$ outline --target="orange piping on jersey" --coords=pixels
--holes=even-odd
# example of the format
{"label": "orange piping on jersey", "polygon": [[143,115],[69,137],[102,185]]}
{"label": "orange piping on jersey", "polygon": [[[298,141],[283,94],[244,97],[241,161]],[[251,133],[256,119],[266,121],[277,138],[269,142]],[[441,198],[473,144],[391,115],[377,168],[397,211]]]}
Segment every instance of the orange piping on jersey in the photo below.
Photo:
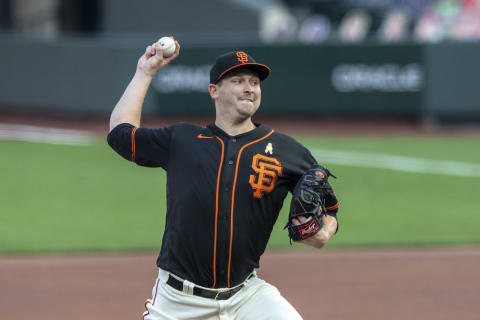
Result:
{"label": "orange piping on jersey", "polygon": [[231,217],[230,226],[230,240],[229,249],[228,272],[228,287],[230,287],[231,262],[231,258],[233,238],[233,219],[234,207],[234,203],[236,184],[237,177],[239,164],[241,155],[243,151],[246,147],[256,143],[265,139],[269,136],[275,131],[271,130],[268,134],[261,138],[257,140],[251,142],[241,147],[237,157],[235,172],[233,186],[232,195],[231,210],[230,219]]}
{"label": "orange piping on jersey", "polygon": [[224,155],[224,144],[222,140],[217,136],[216,137],[219,141],[221,144],[222,149],[220,162],[218,170],[217,180],[216,195],[215,219],[214,236],[214,241],[213,262],[213,283],[212,288],[215,288],[216,282],[216,258],[217,238],[217,234],[218,214],[219,192],[220,180],[223,161]]}
{"label": "orange piping on jersey", "polygon": [[338,201],[335,205],[328,207],[324,208],[328,211],[333,210],[338,208],[339,207],[339,203]]}
{"label": "orange piping on jersey", "polygon": [[132,156],[131,161],[135,163],[135,134],[138,128],[134,128],[132,131],[131,135],[132,151]]}

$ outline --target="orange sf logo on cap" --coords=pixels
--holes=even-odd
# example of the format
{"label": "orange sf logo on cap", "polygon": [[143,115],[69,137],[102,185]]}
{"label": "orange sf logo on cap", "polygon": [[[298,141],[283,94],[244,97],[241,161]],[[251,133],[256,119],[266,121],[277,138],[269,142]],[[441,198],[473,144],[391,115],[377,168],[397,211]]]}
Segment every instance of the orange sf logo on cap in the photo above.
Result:
{"label": "orange sf logo on cap", "polygon": [[245,52],[239,51],[237,53],[236,51],[237,60],[241,63],[243,64],[244,63],[248,62],[248,56]]}

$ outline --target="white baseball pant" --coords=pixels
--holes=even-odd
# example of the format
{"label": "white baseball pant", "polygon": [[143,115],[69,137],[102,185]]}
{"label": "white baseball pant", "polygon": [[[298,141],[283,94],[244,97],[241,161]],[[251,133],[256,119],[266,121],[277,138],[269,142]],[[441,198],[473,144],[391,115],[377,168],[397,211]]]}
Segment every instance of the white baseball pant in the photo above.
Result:
{"label": "white baseball pant", "polygon": [[[205,320],[302,320],[302,318],[289,302],[281,295],[277,288],[260,279],[255,275],[243,283],[244,287],[227,300],[216,300],[202,297],[191,294],[194,284],[186,280],[183,281],[184,290],[180,291],[171,287],[166,283],[170,274],[166,271],[159,268],[159,273],[152,291],[152,298],[147,300],[145,304],[146,310],[143,315],[143,320],[182,320],[186,319]],[[214,290],[214,289],[200,287],[204,289]]]}

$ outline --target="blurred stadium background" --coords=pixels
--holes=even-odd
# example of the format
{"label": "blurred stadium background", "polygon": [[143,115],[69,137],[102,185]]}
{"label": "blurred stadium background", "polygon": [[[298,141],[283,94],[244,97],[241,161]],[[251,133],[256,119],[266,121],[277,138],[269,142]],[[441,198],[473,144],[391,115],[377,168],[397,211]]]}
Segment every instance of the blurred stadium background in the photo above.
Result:
{"label": "blurred stadium background", "polygon": [[[0,115],[1,159],[3,175],[2,215],[4,231],[0,251],[10,252],[43,250],[149,248],[157,246],[158,233],[132,234],[128,241],[119,227],[117,234],[120,242],[104,239],[100,230],[128,214],[128,197],[117,198],[122,191],[111,184],[127,171],[144,187],[135,189],[150,214],[159,219],[155,194],[163,188],[162,173],[152,178],[147,170],[143,178],[131,164],[121,162],[105,144],[109,114],[129,81],[144,47],[164,35],[173,34],[182,44],[182,53],[177,60],[157,75],[145,101],[145,125],[162,125],[170,121],[187,120],[203,124],[212,120],[213,110],[207,90],[210,65],[218,54],[234,50],[244,50],[273,67],[272,77],[263,84],[263,100],[258,116],[260,120],[305,140],[319,161],[334,167],[345,182],[339,183],[338,192],[345,194],[344,208],[356,211],[347,219],[346,232],[333,245],[436,243],[478,242],[480,238],[466,223],[479,208],[478,203],[468,196],[479,186],[480,164],[478,137],[480,114],[480,91],[478,85],[480,46],[480,0],[380,0],[334,1],[319,0],[285,1],[265,0],[157,1],[1,0],[0,5]],[[423,225],[409,238],[402,238],[402,223],[397,221],[386,230],[372,227],[373,232],[358,239],[359,226],[347,222],[371,216],[374,220],[405,216],[405,209],[409,215],[422,217]],[[455,235],[443,233],[438,227],[428,229],[434,211],[445,215],[453,211],[463,218],[454,222]],[[34,244],[19,236],[16,224],[31,215],[47,224],[48,229],[23,230],[27,234],[39,233]],[[63,221],[55,232],[80,235],[70,246],[45,235],[52,226],[44,216]],[[430,194],[431,198],[412,209],[392,205],[400,198],[423,198]],[[97,233],[98,239],[89,243],[76,229],[82,225],[65,217],[65,211],[85,223],[83,232]],[[443,188],[438,178],[458,183],[458,188]],[[284,246],[284,234],[279,231],[278,244],[273,236],[272,246]],[[463,199],[461,211],[457,203],[440,201],[449,197]],[[370,188],[359,190],[354,181],[368,181]],[[92,214],[105,224],[90,225]],[[153,191],[143,179],[148,179],[159,188]],[[451,227],[451,222],[440,219],[442,227]],[[54,143],[49,146],[37,146],[38,142]],[[380,198],[372,209],[370,201]],[[42,189],[37,187],[35,181],[42,181]],[[78,201],[83,197],[96,201]]]}
{"label": "blurred stadium background", "polygon": [[1,80],[0,105],[2,110],[77,115],[107,115],[132,75],[136,60],[144,47],[164,35],[173,34],[182,43],[182,54],[175,63],[156,77],[145,104],[145,115],[179,114],[202,115],[211,113],[210,100],[205,94],[208,81],[208,70],[216,56],[227,51],[243,49],[272,66],[273,76],[265,86],[262,114],[288,115],[396,118],[427,124],[452,121],[478,121],[480,117],[480,92],[477,88],[478,58],[480,51],[480,8],[477,0],[366,0],[346,1],[310,0],[218,0],[200,1],[178,0],[172,2],[141,0],[135,2],[124,0],[67,0],[1,0],[0,5],[0,66]]}
{"label": "blurred stadium background", "polygon": [[[173,35],[182,45],[181,55],[154,79],[144,105],[144,125],[154,126],[180,120],[204,124],[212,120],[213,107],[207,93],[208,72],[216,56],[228,51],[243,50],[272,67],[272,77],[262,85],[263,100],[257,119],[281,131],[286,131],[309,147],[319,162],[328,165],[339,178],[333,182],[342,204],[339,232],[327,246],[334,250],[364,248],[421,247],[429,250],[433,247],[474,248],[468,255],[479,266],[480,223],[478,193],[480,185],[480,92],[478,83],[480,48],[480,0],[210,0],[206,1],[106,0],[0,0],[0,270],[7,270],[12,257],[20,254],[155,251],[160,247],[163,225],[165,178],[163,171],[137,167],[121,159],[108,148],[105,141],[110,113],[134,73],[136,62],[146,46],[164,35]],[[8,290],[15,286],[3,286],[9,275],[0,273],[0,319],[23,318]],[[268,245],[271,251],[290,246],[283,228],[287,213],[283,210]],[[477,305],[464,300],[467,305],[458,305],[437,319],[452,319],[460,309],[471,313],[465,319],[475,319],[480,311]],[[440,300],[431,299],[397,314],[398,318],[416,319],[420,307],[436,308]],[[357,319],[384,319],[386,314],[364,311]],[[469,283],[461,283],[455,293],[465,293],[472,288]],[[350,317],[337,311],[329,319],[344,319]],[[398,319],[388,311],[388,319]]]}

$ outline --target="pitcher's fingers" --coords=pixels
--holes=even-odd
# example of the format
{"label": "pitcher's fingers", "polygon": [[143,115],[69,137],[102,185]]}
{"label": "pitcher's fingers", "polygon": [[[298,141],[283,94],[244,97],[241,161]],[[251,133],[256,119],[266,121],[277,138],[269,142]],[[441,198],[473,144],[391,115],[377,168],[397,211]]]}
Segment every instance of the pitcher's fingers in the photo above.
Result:
{"label": "pitcher's fingers", "polygon": [[158,52],[157,43],[152,43],[151,48],[151,52],[152,56],[157,54]]}
{"label": "pitcher's fingers", "polygon": [[155,50],[151,47],[153,46],[147,46],[146,48],[145,55],[148,59],[149,58],[155,54]]}
{"label": "pitcher's fingers", "polygon": [[157,42],[154,45],[154,47],[155,53],[153,53],[159,57],[162,57],[163,59],[163,49],[161,45],[159,45],[161,44]]}
{"label": "pitcher's fingers", "polygon": [[304,216],[299,216],[298,219],[300,224],[302,224],[310,220],[310,219]]}
{"label": "pitcher's fingers", "polygon": [[180,50],[180,45],[178,41],[176,40],[174,40],[176,47],[176,51],[175,49],[174,55],[178,55]]}

